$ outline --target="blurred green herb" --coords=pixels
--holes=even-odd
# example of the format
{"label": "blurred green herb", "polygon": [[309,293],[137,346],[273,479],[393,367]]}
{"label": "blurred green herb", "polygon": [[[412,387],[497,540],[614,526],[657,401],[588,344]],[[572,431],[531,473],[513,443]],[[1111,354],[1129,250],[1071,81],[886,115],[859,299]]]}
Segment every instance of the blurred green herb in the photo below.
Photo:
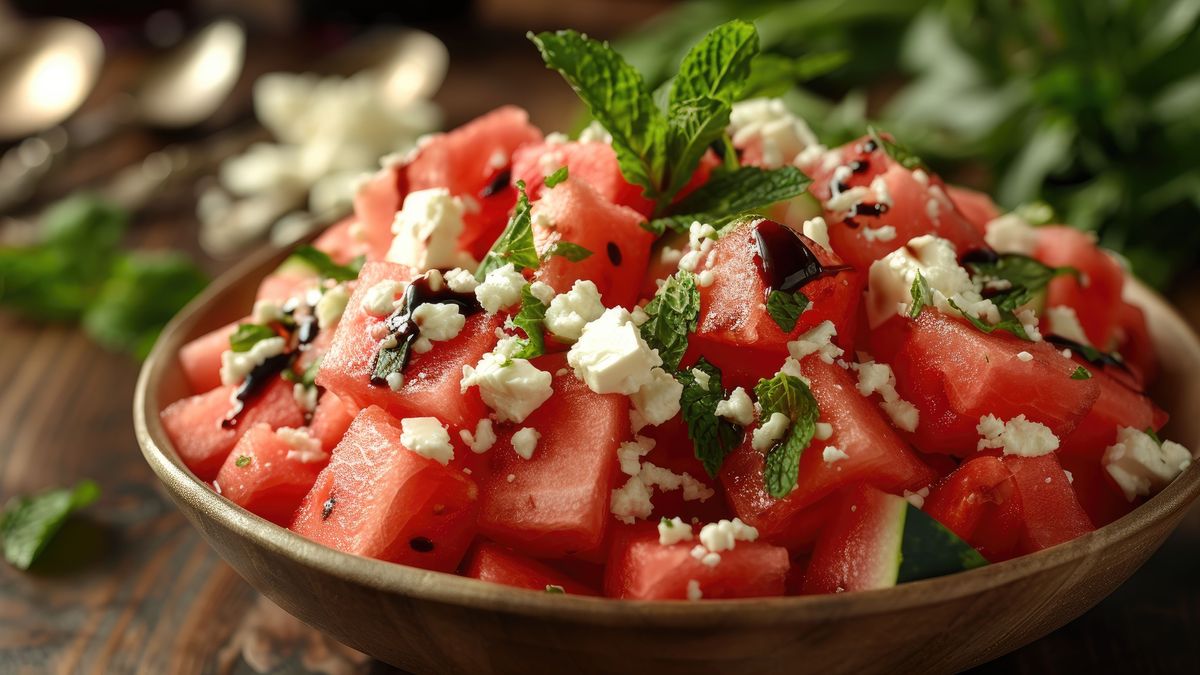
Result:
{"label": "blurred green herb", "polygon": [[93,481],[84,481],[69,489],[55,489],[32,496],[15,498],[9,501],[0,515],[0,537],[3,541],[4,556],[9,563],[22,570],[27,570],[45,549],[71,513],[93,503],[99,496],[99,488]]}
{"label": "blurred green herb", "polygon": [[183,255],[170,252],[124,252],[119,246],[129,222],[126,212],[98,198],[82,195],[59,202],[46,212],[41,222],[42,240],[35,245],[20,247],[0,247],[0,304],[34,320],[80,322],[88,335],[104,346],[143,358],[149,351],[163,325],[207,283],[205,275]]}

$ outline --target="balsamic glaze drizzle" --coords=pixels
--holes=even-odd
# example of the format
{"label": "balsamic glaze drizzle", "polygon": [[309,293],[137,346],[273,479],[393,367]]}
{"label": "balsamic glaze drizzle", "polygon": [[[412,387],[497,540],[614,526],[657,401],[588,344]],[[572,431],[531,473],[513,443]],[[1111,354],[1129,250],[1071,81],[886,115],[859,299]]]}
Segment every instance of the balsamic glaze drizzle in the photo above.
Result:
{"label": "balsamic glaze drizzle", "polygon": [[296,355],[295,351],[278,354],[268,358],[250,371],[231,397],[232,407],[222,420],[221,427],[227,429],[236,427],[248,403],[262,392],[270,381],[291,365]]}
{"label": "balsamic glaze drizzle", "polygon": [[510,186],[512,175],[511,168],[505,168],[496,174],[496,176],[480,191],[479,196],[482,198],[488,198],[498,193]]}
{"label": "balsamic glaze drizzle", "polygon": [[801,238],[789,228],[770,220],[763,220],[755,225],[753,233],[756,250],[755,260],[765,284],[767,296],[773,291],[794,291],[819,278],[838,274],[843,271],[852,269],[850,265],[825,266]]}
{"label": "balsamic glaze drizzle", "polygon": [[387,352],[401,355],[400,373],[407,367],[412,353],[412,344],[420,337],[420,328],[413,319],[413,315],[419,306],[429,303],[449,303],[457,305],[463,315],[469,317],[481,311],[482,307],[475,295],[470,293],[461,293],[451,290],[443,281],[435,291],[427,274],[414,280],[407,286],[399,306],[384,322],[386,333],[384,340],[388,337],[396,337],[396,347],[380,347],[373,357],[371,367],[372,374],[370,382],[374,385],[387,385],[386,376],[380,376],[376,371],[381,357]]}

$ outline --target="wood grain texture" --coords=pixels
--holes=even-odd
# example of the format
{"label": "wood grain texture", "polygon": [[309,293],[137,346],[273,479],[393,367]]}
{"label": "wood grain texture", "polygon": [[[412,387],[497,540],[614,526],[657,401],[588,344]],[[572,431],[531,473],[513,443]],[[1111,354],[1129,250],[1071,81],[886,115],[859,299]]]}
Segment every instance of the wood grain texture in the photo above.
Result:
{"label": "wood grain texture", "polygon": [[[255,593],[204,541],[166,497],[137,450],[129,413],[138,364],[100,349],[69,328],[38,326],[0,315],[0,499],[90,477],[99,481],[105,491],[101,501],[68,527],[72,549],[54,548],[37,574],[23,574],[0,564],[0,673],[399,673],[334,642]],[[1193,508],[1177,531],[1147,565],[1095,609],[1041,640],[979,668],[976,672],[1132,672],[1171,674],[1200,672],[1200,577],[1194,570],[1200,555],[1200,510]],[[531,59],[519,36],[461,35],[449,43],[456,60],[440,98],[451,124],[516,98],[532,109],[535,122],[556,127],[569,122],[571,93]],[[194,249],[195,229],[186,195],[168,195],[138,227],[134,239],[154,245]],[[1200,291],[1184,299],[1185,314],[1200,324]],[[470,59],[468,46],[482,44],[490,57]],[[609,649],[602,632],[592,636],[597,649]],[[218,272],[224,265],[209,260],[209,268]]]}

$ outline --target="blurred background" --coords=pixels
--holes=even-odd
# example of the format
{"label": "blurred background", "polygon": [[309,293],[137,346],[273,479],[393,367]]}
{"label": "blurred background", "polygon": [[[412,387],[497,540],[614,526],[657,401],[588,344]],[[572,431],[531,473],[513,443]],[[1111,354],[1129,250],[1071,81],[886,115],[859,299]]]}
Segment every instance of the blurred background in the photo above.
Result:
{"label": "blurred background", "polygon": [[[765,50],[792,72],[775,91],[831,146],[862,134],[868,122],[892,132],[950,181],[989,191],[1002,206],[1096,232],[1103,244],[1122,254],[1141,278],[1170,296],[1195,325],[1200,314],[1200,0],[739,0],[409,0],[386,5],[360,0],[202,0],[191,2],[0,0],[0,382],[0,498],[92,476],[103,480],[102,516],[74,526],[91,548],[76,546],[34,578],[0,568],[0,670],[70,670],[90,662],[99,670],[206,671],[353,672],[383,668],[329,643],[258,598],[220,562],[162,499],[135,449],[127,411],[138,363],[167,319],[214,277],[256,245],[289,242],[346,211],[358,179],[387,154],[406,151],[426,132],[452,127],[506,102],[522,105],[545,130],[577,130],[584,122],[574,94],[542,64],[524,32],[569,27],[608,39],[656,85],[672,73],[684,50],[712,27],[735,16],[756,20]],[[1042,669],[1083,662],[1161,672],[1197,672],[1197,654],[1156,651],[1136,635],[1155,623],[1158,643],[1192,644],[1187,626],[1200,627],[1194,603],[1182,605],[1163,580],[1200,550],[1195,518],[1190,539],[1173,538],[1175,556],[1158,556],[1146,570],[1082,620],[991,667]]]}

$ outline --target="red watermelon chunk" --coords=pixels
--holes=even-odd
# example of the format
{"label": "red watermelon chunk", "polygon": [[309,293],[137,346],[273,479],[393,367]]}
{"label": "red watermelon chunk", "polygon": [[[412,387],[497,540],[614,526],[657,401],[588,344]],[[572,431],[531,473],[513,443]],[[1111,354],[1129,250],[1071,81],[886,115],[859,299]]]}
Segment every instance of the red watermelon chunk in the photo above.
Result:
{"label": "red watermelon chunk", "polygon": [[322,449],[328,452],[332,450],[342,438],[358,412],[357,408],[340,399],[336,394],[327,391],[320,395],[316,408],[313,412],[309,427],[314,437],[320,440]]}
{"label": "red watermelon chunk", "polygon": [[645,455],[642,461],[651,463],[679,475],[686,473],[714,492],[713,496],[701,501],[697,499],[685,500],[683,490],[656,490],[651,497],[654,514],[681,518],[686,521],[695,518],[702,522],[715,522],[721,519],[732,519],[734,515],[724,498],[721,482],[709,476],[703,465],[695,456],[695,450],[682,417],[678,415],[662,424],[643,428],[638,433],[655,441],[654,447]]}
{"label": "red watermelon chunk", "polygon": [[643,196],[643,189],[627,182],[621,174],[615,153],[610,144],[598,141],[586,142],[573,141],[564,143],[543,143],[522,147],[513,156],[513,180],[524,180],[530,200],[541,198],[546,176],[564,166],[568,168],[569,178],[586,182],[606,201],[635,210],[645,218],[651,216],[654,206],[653,201]]}
{"label": "red watermelon chunk", "polygon": [[475,482],[460,471],[406,449],[400,443],[400,423],[378,407],[370,407],[360,412],[302,503],[291,529],[313,541],[345,552],[438,571],[454,571],[474,538],[478,491]]}
{"label": "red watermelon chunk", "polygon": [[248,429],[259,423],[264,423],[273,428],[302,426],[305,422],[303,412],[294,399],[291,384],[277,377],[254,398],[248,402],[235,427],[223,428],[221,422],[231,409],[231,397],[235,387],[224,386],[174,402],[161,412],[162,425],[181,459],[196,476],[206,482],[215,477],[230,451]]}
{"label": "red watermelon chunk", "polygon": [[986,193],[955,185],[945,185],[946,192],[957,209],[968,222],[982,235],[986,234],[987,224],[1001,215],[1000,209]]}
{"label": "red watermelon chunk", "polygon": [[991,456],[980,456],[965,463],[940,482],[924,500],[923,510],[971,545],[991,562],[1006,560],[1017,554],[1023,516],[1021,501],[1012,472],[1001,459]]}
{"label": "red watermelon chunk", "polygon": [[434,416],[456,427],[472,427],[485,411],[476,388],[461,394],[459,385],[463,365],[473,365],[496,344],[494,331],[503,319],[498,315],[477,314],[469,318],[461,333],[452,340],[434,343],[433,350],[423,354],[414,354],[404,374],[406,380],[399,391],[392,391],[389,387],[370,384],[371,363],[378,347],[378,341],[371,336],[371,328],[385,319],[368,314],[362,307],[362,301],[369,289],[382,280],[406,281],[412,277],[411,268],[381,261],[365,264],[333,339],[333,343],[324,358],[317,379],[317,384],[335,393],[338,397],[362,407],[378,405],[397,418]]}
{"label": "red watermelon chunk", "polygon": [[390,220],[387,241],[381,254],[379,247],[380,242],[371,242],[367,236],[367,230],[360,222],[357,217],[352,215],[330,226],[313,241],[313,247],[325,253],[336,263],[344,265],[361,256],[371,260],[380,259],[390,245]]}
{"label": "red watermelon chunk", "polygon": [[1159,365],[1155,346],[1147,325],[1145,314],[1138,306],[1123,301],[1119,303],[1116,315],[1116,328],[1114,332],[1117,350],[1140,382],[1144,385],[1152,384],[1158,375]]}
{"label": "red watermelon chunk", "polygon": [[[517,456],[510,441],[516,427],[497,429],[499,439],[489,452],[492,476],[483,483],[479,519],[481,533],[496,541],[537,557],[557,557],[599,549],[610,521],[609,500],[617,475],[617,447],[629,435],[628,398],[617,394],[596,395],[570,371],[552,378],[553,395],[519,426],[535,429],[542,435],[530,460]],[[543,356],[532,361],[539,369],[555,374],[566,365],[564,354]]]}
{"label": "red watermelon chunk", "polygon": [[647,268],[650,248],[655,236],[641,227],[646,219],[632,209],[610,203],[586,182],[570,177],[552,189],[544,191],[542,197],[532,207],[535,243],[538,251],[544,254],[554,243],[567,242],[581,246],[592,253],[586,258],[576,263],[561,256],[554,256],[542,263],[535,277],[550,285],[558,293],[569,291],[576,280],[589,279],[595,283],[606,306],[632,307],[638,299],[640,285]]}
{"label": "red watermelon chunk", "polygon": [[192,340],[181,348],[178,357],[186,379],[194,393],[204,393],[221,385],[220,377],[221,355],[230,348],[229,339],[236,329],[238,324],[248,320],[244,319],[223,326]]}
{"label": "red watermelon chunk", "polygon": [[288,458],[288,453],[294,449],[285,439],[280,437],[269,425],[260,423],[248,429],[225,460],[214,481],[214,485],[224,497],[253,513],[285,527],[292,522],[297,508],[314,483],[326,461],[308,462]]}
{"label": "red watermelon chunk", "polygon": [[1006,457],[1002,460],[1012,472],[1021,501],[1023,518],[1019,548],[1020,554],[1029,553],[1067,542],[1095,529],[1079,502],[1055,454],[1051,453],[1037,457]]}
{"label": "red watermelon chunk", "polygon": [[1099,458],[1082,455],[1060,453],[1057,458],[1063,469],[1069,476],[1070,483],[1081,508],[1095,527],[1104,526],[1120,518],[1133,510],[1145,500],[1140,497],[1132,501],[1128,500],[1121,489],[1110,476]]}
{"label": "red watermelon chunk", "polygon": [[691,555],[691,551],[696,542],[685,542],[664,546],[659,543],[657,529],[650,524],[629,529],[613,544],[606,570],[605,593],[610,597],[641,600],[683,600],[688,598],[689,583],[694,582],[704,600],[780,596],[785,595],[785,581],[791,565],[785,549],[760,542],[738,541],[734,549],[720,552],[720,563],[710,567]]}
{"label": "red watermelon chunk", "polygon": [[810,309],[801,314],[792,331],[784,332],[766,310],[765,305],[770,289],[764,278],[754,232],[763,231],[765,236],[791,236],[810,250],[824,267],[832,269],[842,265],[842,260],[811,240],[773,221],[744,224],[722,236],[713,249],[714,264],[707,269],[714,275],[712,285],[700,288],[701,308],[696,332],[689,339],[689,362],[701,354],[737,382],[753,384],[760,378],[773,376],[787,356],[787,343],[827,320],[833,322],[837,330],[835,342],[849,350],[853,345],[859,304],[865,277],[850,269],[812,280],[799,289],[811,302]]}
{"label": "red watermelon chunk", "polygon": [[[1001,330],[987,335],[961,320],[930,309],[915,320],[896,316],[872,331],[869,337],[874,357],[892,366],[900,396],[918,408],[920,419],[916,432],[909,436],[920,451],[946,453],[962,457],[974,455],[979,437],[976,428],[982,416],[992,414],[1006,422],[1024,413],[1027,419],[1047,426],[1060,440],[1074,430],[1100,394],[1096,381],[1071,379],[1076,364],[1048,343],[1023,341]],[[1024,351],[1033,357],[1027,361],[1017,356]]]}
{"label": "red watermelon chunk", "polygon": [[[401,208],[404,196],[408,190],[403,169],[396,165],[388,165],[377,172],[366,182],[359,187],[354,198],[354,215],[360,226],[359,236],[366,250],[367,259],[373,261],[384,260],[393,239],[392,226],[396,214]],[[334,240],[341,239],[340,235],[328,235]],[[346,238],[350,238],[350,233],[347,229]]]}
{"label": "red watermelon chunk", "polygon": [[502,546],[482,540],[476,545],[464,566],[464,576],[509,586],[543,592],[560,590],[566,594],[592,596],[599,595],[596,591],[546,564],[519,554]]}
{"label": "red watermelon chunk", "polygon": [[1116,442],[1118,427],[1128,427],[1143,430],[1148,428],[1159,429],[1165,424],[1167,416],[1152,400],[1136,389],[1136,382],[1127,374],[1114,367],[1101,367],[1079,362],[1091,375],[1099,390],[1099,395],[1082,420],[1072,432],[1061,439],[1059,453],[1063,455],[1077,455],[1098,461],[1106,447]]}
{"label": "red watermelon chunk", "polygon": [[[1046,294],[1046,307],[1066,306],[1074,310],[1090,343],[1105,352],[1114,346],[1114,332],[1121,303],[1124,283],[1124,273],[1117,261],[1097,246],[1092,235],[1068,226],[1057,225],[1036,228],[1037,244],[1033,254],[1038,260],[1055,267],[1071,266],[1081,273],[1081,279],[1071,275],[1060,276],[1051,281]],[[1050,327],[1044,323],[1042,330],[1047,333]]]}
{"label": "red watermelon chunk", "polygon": [[[866,483],[887,491],[916,490],[927,486],[937,475],[921,462],[891,427],[876,404],[860,395],[850,375],[838,366],[810,357],[802,361],[802,369],[820,409],[820,420],[833,426],[832,436],[824,441],[814,439],[801,456],[797,486],[786,498],[776,499],[767,493],[764,482],[764,454],[751,446],[752,433],[747,433],[744,443],[725,460],[720,476],[733,509],[742,520],[758,529],[765,540],[790,547],[803,548],[812,529],[810,507],[841,488],[858,483]],[[837,447],[849,457],[832,462],[824,461],[824,448]]]}

